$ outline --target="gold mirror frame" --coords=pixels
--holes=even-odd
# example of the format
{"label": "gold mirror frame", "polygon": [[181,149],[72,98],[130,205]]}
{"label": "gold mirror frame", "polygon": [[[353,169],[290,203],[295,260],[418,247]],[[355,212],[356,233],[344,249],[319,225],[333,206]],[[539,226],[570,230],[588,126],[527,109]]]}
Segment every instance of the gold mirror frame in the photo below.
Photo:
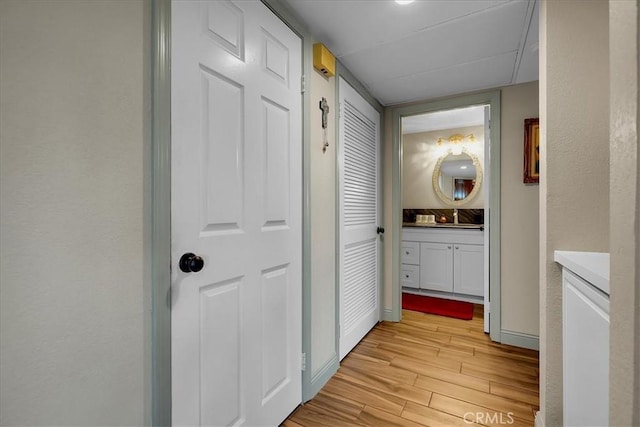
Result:
{"label": "gold mirror frame", "polygon": [[473,189],[464,200],[454,200],[445,194],[440,187],[439,182],[439,178],[441,171],[441,166],[444,161],[452,152],[450,151],[440,157],[435,165],[432,177],[432,183],[435,193],[441,201],[451,207],[458,207],[466,205],[472,200],[473,200],[480,190],[483,177],[483,172],[479,158],[475,154],[469,153],[464,147],[461,152],[468,155],[472,160],[473,164],[476,169],[476,182]]}

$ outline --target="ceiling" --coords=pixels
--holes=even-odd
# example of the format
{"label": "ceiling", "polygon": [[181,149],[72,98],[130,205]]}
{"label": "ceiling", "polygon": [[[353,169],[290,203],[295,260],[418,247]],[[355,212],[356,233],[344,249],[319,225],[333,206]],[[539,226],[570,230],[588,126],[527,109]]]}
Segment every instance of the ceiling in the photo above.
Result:
{"label": "ceiling", "polygon": [[318,40],[326,45],[341,63],[345,65],[384,106],[522,83],[538,79],[538,0],[418,0],[406,5],[400,5],[392,0],[285,0]]}
{"label": "ceiling", "polygon": [[473,126],[480,126],[484,125],[484,106],[474,106],[470,107],[448,110],[444,110],[418,115],[402,117],[402,134],[408,134],[439,130],[452,129]]}

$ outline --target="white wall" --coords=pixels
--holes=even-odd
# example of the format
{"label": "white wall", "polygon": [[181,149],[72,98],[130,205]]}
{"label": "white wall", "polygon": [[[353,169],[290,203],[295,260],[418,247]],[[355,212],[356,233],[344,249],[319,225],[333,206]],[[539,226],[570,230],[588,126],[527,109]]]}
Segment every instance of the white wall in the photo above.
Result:
{"label": "white wall", "polygon": [[610,246],[611,250],[610,281],[611,296],[610,337],[610,425],[640,425],[640,223],[640,183],[638,147],[638,109],[639,105],[638,78],[638,24],[640,16],[637,2],[610,1],[609,5],[610,89]]}
{"label": "white wall", "polygon": [[150,51],[144,44],[147,33],[143,1],[0,1],[0,170],[1,256],[0,283],[0,425],[142,425],[145,421],[147,355],[150,332],[144,328],[149,306],[145,285],[145,190],[147,150],[144,135],[145,59]]}
{"label": "white wall", "polygon": [[[312,355],[311,360],[312,376],[316,375],[331,359],[336,357],[336,264],[336,167],[336,116],[337,106],[335,96],[336,77],[328,78],[313,69],[311,77],[311,144],[310,148],[311,166],[311,320],[312,327],[311,338]],[[326,133],[329,146],[323,153],[323,131],[321,125],[321,111],[318,106],[322,96],[326,98],[330,108],[327,120],[328,127]]]}
{"label": "white wall", "polygon": [[538,81],[502,88],[501,147],[501,284],[501,330],[512,331],[537,337],[539,333],[539,226],[539,185],[523,183],[524,129],[524,119],[538,117]]}
{"label": "white wall", "polygon": [[[393,155],[393,119],[392,121],[393,112],[392,108],[387,107],[384,111],[383,119],[383,151],[382,168],[383,214],[385,233],[383,239],[383,293],[382,297],[383,301],[383,315],[390,318],[393,298],[392,293],[392,283],[399,278],[393,276],[392,269],[393,213],[392,199],[393,195],[393,175],[392,171]],[[399,219],[402,220],[401,214]]]}
{"label": "white wall", "polygon": [[[403,135],[403,209],[425,209],[430,208],[434,209],[445,208],[450,209],[450,207],[438,198],[433,188],[432,181],[433,170],[440,156],[446,153],[448,147],[446,142],[441,146],[437,144],[438,138],[447,138],[458,133],[464,135],[474,134],[477,140],[475,142],[466,144],[468,152],[477,156],[481,164],[484,165],[484,126],[473,126],[467,127],[409,134]],[[462,207],[466,209],[477,208],[483,208],[484,202],[484,197],[483,193],[486,183],[482,182],[479,193],[467,204]]]}
{"label": "white wall", "polygon": [[540,19],[540,116],[541,135],[540,236],[540,403],[545,426],[562,425],[562,311],[561,268],[553,260],[553,250],[565,250],[609,252],[609,19],[607,2],[587,2],[580,0],[542,1]]}

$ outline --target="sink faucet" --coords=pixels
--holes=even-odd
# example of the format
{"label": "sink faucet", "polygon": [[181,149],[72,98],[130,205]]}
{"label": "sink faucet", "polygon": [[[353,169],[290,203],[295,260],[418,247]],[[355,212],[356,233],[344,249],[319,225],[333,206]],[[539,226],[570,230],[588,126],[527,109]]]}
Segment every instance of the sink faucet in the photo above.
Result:
{"label": "sink faucet", "polygon": [[458,209],[453,209],[453,222],[454,224],[458,224],[459,223],[458,218]]}

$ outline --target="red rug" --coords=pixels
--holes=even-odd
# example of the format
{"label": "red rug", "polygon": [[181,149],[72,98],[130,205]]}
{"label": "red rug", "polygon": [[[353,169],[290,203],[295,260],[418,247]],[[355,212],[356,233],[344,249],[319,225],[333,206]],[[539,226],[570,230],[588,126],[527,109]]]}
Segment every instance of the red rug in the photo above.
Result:
{"label": "red rug", "polygon": [[402,293],[402,308],[408,310],[416,311],[433,314],[456,318],[464,320],[471,320],[473,317],[473,303],[444,299],[425,296]]}

